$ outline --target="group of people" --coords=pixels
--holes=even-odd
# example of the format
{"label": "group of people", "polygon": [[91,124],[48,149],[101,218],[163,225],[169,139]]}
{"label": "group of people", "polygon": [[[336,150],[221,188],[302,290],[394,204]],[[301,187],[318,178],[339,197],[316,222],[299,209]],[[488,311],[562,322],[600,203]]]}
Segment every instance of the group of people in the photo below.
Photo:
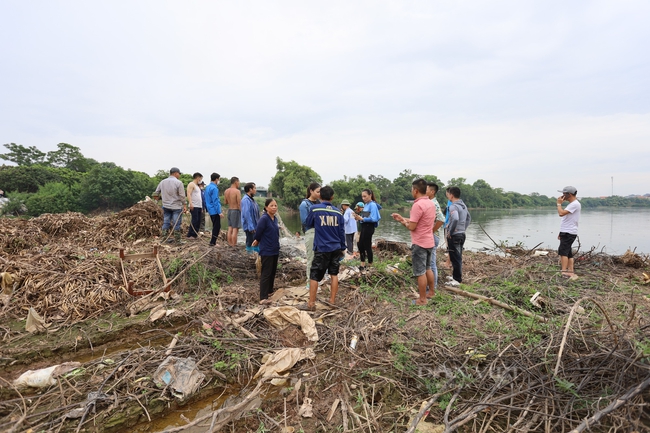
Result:
{"label": "group of people", "polygon": [[[364,189],[354,211],[348,199],[341,201],[341,210],[332,204],[334,193],[333,188],[315,183],[308,184],[305,197],[299,206],[299,210],[307,257],[307,286],[310,292],[309,300],[303,309],[314,310],[318,285],[327,272],[331,279],[330,303],[334,303],[338,288],[338,275],[340,264],[346,253],[354,254],[354,238],[358,232],[357,245],[361,270],[373,264],[372,237],[381,219],[380,208],[371,189]],[[414,201],[408,218],[395,213],[390,216],[410,230],[413,276],[417,278],[419,297],[412,302],[417,305],[426,305],[428,299],[434,296],[438,278],[437,257],[436,252],[444,235],[446,239],[449,263],[453,273],[446,284],[459,286],[462,282],[462,258],[467,228],[471,222],[471,215],[461,197],[460,188],[453,186],[446,188],[447,206],[445,216],[435,196],[439,188],[436,183],[419,178],[413,181],[411,191]],[[260,303],[268,303],[273,290],[280,249],[280,227],[277,202],[272,198],[266,199],[262,214],[254,199],[257,184],[250,182],[245,184],[242,198],[239,178],[233,177],[223,197],[228,208],[227,243],[236,247],[238,231],[241,227],[245,231],[247,253],[259,253],[261,264]],[[195,173],[187,188],[187,206],[185,200],[185,194],[178,167],[173,167],[168,178],[161,181],[154,194],[163,200],[163,237],[169,237],[169,231],[173,230],[175,239],[180,242],[180,216],[189,208],[191,223],[187,235],[187,239],[196,239],[199,234],[204,211],[208,213],[212,222],[211,246],[216,245],[223,216],[218,187],[220,179],[219,173],[212,173],[210,183],[204,187],[201,173]],[[577,235],[580,205],[576,198],[577,190],[573,187],[565,187],[558,201],[558,213],[562,218],[559,254],[561,258],[562,274],[567,277],[574,275],[571,246]],[[565,210],[561,206],[564,201],[570,201]]]}
{"label": "group of people", "polygon": [[460,197],[461,193],[458,187],[448,187],[445,193],[448,199],[447,208],[447,217],[443,216],[440,206],[435,196],[438,191],[438,185],[420,178],[413,181],[411,191],[414,201],[408,218],[396,213],[391,214],[393,219],[405,226],[410,232],[412,244],[411,249],[413,276],[417,278],[419,298],[412,302],[416,305],[426,305],[429,298],[434,297],[438,276],[436,251],[439,245],[442,234],[441,230],[444,223],[449,256],[454,275],[447,284],[458,285],[462,282],[462,256],[465,240],[465,231],[472,220],[466,206]]}
{"label": "group of people", "polygon": [[[221,220],[224,216],[220,199],[218,186],[221,179],[219,173],[211,173],[210,182],[206,185],[200,172],[193,173],[192,181],[188,185],[186,191],[180,179],[180,168],[172,167],[168,178],[161,181],[154,192],[154,198],[162,200],[163,218],[162,235],[164,239],[172,237],[169,242],[183,243],[181,232],[181,221],[183,213],[189,212],[191,219],[186,238],[190,240],[196,240],[205,227],[205,218],[208,214],[213,225],[209,246],[216,246],[221,227]],[[240,191],[240,180],[233,176],[230,180],[230,187],[225,191],[224,196],[225,203],[228,207],[227,217],[228,221],[227,243],[232,246],[236,246],[239,229],[243,227],[247,230],[254,232],[259,216],[259,210],[256,204],[247,212],[242,212],[242,206],[246,206],[248,202],[242,199]],[[249,183],[244,186],[245,191],[253,190],[251,197],[255,192],[255,183]]]}

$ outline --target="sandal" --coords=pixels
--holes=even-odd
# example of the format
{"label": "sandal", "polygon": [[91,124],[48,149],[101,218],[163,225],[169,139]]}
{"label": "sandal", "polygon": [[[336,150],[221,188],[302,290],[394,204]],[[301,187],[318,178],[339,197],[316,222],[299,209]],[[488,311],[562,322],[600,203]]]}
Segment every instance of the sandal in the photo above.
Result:
{"label": "sandal", "polygon": [[316,306],[309,306],[309,305],[305,303],[306,304],[302,304],[296,307],[299,310],[304,311],[308,311],[312,312],[316,311]]}
{"label": "sandal", "polygon": [[272,300],[267,298],[267,299],[260,300],[259,304],[260,303],[262,305],[268,305],[272,304]]}

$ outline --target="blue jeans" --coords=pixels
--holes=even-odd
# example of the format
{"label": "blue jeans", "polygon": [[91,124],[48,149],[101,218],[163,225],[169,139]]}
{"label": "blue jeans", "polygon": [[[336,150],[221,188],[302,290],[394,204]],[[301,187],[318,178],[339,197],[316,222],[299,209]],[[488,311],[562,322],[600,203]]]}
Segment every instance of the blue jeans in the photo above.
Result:
{"label": "blue jeans", "polygon": [[434,288],[437,288],[438,275],[437,262],[436,264],[437,256],[437,249],[439,245],[439,237],[435,235],[434,236],[434,246],[431,259],[431,268],[434,274]]}
{"label": "blue jeans", "polygon": [[182,209],[168,209],[163,207],[163,223],[162,230],[168,230],[174,223],[174,230],[180,231],[181,227],[181,221]]}

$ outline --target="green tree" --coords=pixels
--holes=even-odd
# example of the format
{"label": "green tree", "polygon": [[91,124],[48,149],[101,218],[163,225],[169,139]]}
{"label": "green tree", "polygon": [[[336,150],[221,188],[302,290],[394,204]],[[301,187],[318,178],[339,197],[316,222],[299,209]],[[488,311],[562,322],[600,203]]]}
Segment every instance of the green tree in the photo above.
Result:
{"label": "green tree", "polygon": [[271,180],[269,191],[283,199],[284,205],[293,209],[297,209],[300,203],[305,197],[307,187],[312,182],[322,183],[321,177],[314,170],[307,166],[301,165],[294,161],[284,161],[277,156],[276,163],[277,172]]}
{"label": "green tree", "polygon": [[157,183],[145,173],[124,169],[112,163],[100,163],[91,169],[81,186],[79,200],[81,208],[88,211],[100,208],[118,210],[131,206],[141,200],[155,189]]}
{"label": "green tree", "polygon": [[26,165],[12,166],[4,165],[0,167],[0,188],[8,192],[32,193],[36,193],[41,185],[51,182],[63,182],[62,171],[39,165],[24,166]]}
{"label": "green tree", "polygon": [[381,197],[381,203],[386,205],[391,204],[396,204],[396,199],[394,193],[393,186],[392,182],[387,178],[381,175],[373,175],[371,174],[368,179],[369,183],[370,183],[376,186],[376,189],[373,189],[376,195]]}
{"label": "green tree", "polygon": [[22,145],[14,143],[3,144],[9,151],[8,153],[0,154],[0,158],[9,161],[13,162],[19,166],[29,166],[43,164],[45,160],[46,154],[38,149],[34,146],[26,147]]}
{"label": "green tree", "polygon": [[412,189],[412,184],[415,179],[422,177],[421,175],[415,174],[409,169],[405,169],[392,181],[393,187],[393,195],[392,199],[395,201],[391,204],[400,204],[405,201],[413,199],[411,191]]}
{"label": "green tree", "polygon": [[36,216],[46,213],[64,213],[70,211],[80,211],[78,200],[80,187],[78,183],[71,187],[61,182],[51,182],[40,187],[37,193],[31,194],[26,198],[25,203],[29,215]]}
{"label": "green tree", "polygon": [[59,143],[57,146],[59,150],[47,152],[46,164],[55,167],[66,168],[73,171],[80,172],[86,172],[93,166],[99,163],[93,159],[85,158],[78,147],[65,143]]}
{"label": "green tree", "polygon": [[380,201],[380,191],[378,187],[364,178],[363,176],[357,175],[356,177],[350,178],[344,175],[344,179],[331,182],[330,185],[334,190],[336,203],[340,203],[340,201],[346,199],[353,203],[361,201],[361,194],[362,190],[367,188],[373,191],[378,202]]}

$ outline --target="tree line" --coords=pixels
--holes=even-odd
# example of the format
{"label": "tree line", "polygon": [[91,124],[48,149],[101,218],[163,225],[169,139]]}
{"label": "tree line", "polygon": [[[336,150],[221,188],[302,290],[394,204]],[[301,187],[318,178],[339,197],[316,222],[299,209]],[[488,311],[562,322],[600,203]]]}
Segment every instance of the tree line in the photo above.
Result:
{"label": "tree line", "polygon": [[[0,158],[17,165],[0,165],[0,187],[11,200],[3,209],[6,214],[25,207],[28,214],[34,216],[46,213],[60,213],[70,211],[87,213],[99,210],[120,210],[131,206],[153,192],[158,182],[169,175],[168,170],[159,170],[153,177],[143,172],[125,169],[112,162],[100,162],[84,156],[78,147],[65,143],[59,143],[54,151],[44,152],[33,146],[28,147],[14,143],[4,144],[8,152],[0,154]],[[346,177],[330,182],[336,193],[336,201],[347,199],[354,202],[361,201],[361,191],[367,188],[373,190],[377,201],[386,207],[402,207],[407,200],[411,200],[411,182],[420,177],[439,184],[438,200],[443,206],[447,203],[444,191],[447,186],[458,186],[462,192],[462,197],[469,208],[518,208],[555,206],[555,198],[536,193],[522,194],[492,187],[484,180],[480,179],[470,184],[463,178],[453,178],[445,183],[433,174],[417,174],[406,168],[393,180],[380,175]],[[296,209],[304,197],[307,185],[312,182],[322,183],[322,177],[311,168],[293,161],[285,161],[278,157],[276,161],[276,173],[269,184],[269,192],[280,199],[282,205],[291,209]],[[637,206],[650,206],[650,200],[615,196],[604,199],[580,198],[584,207],[610,206],[622,207]],[[229,185],[229,178],[223,176],[219,187],[221,194]],[[191,180],[191,174],[183,174],[180,179],[186,186]]]}

